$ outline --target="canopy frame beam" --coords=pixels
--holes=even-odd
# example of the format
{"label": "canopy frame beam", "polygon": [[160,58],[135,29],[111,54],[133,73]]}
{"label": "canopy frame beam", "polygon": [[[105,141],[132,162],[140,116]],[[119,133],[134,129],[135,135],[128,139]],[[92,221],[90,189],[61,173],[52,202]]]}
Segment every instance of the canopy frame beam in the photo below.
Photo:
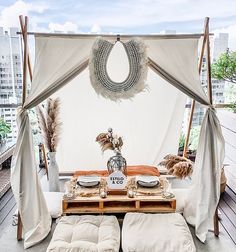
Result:
{"label": "canopy frame beam", "polygon": [[[204,36],[204,33],[197,33],[195,34],[119,34],[120,38],[120,40],[125,39],[130,39],[134,37],[148,38],[151,39],[191,39],[195,38],[198,39],[203,36]],[[67,33],[47,33],[31,32],[27,32],[27,35],[31,35],[37,37],[37,36],[44,37],[58,37],[65,38],[63,37],[69,38],[78,37],[82,39],[91,38],[103,37],[105,39],[114,39],[114,41],[117,41],[117,34],[87,34]],[[19,34],[23,35],[23,32],[17,32],[17,34]],[[214,34],[215,33],[211,33],[208,35],[213,36]]]}

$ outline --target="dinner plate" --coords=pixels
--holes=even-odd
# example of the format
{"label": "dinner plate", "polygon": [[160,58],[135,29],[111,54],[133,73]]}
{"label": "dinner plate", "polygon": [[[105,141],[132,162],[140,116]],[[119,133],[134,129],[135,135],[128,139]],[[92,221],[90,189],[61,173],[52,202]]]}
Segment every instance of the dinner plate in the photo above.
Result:
{"label": "dinner plate", "polygon": [[147,176],[141,175],[143,176],[138,176],[137,179],[137,183],[142,186],[145,187],[154,187],[158,185],[159,183],[159,178],[156,176]]}
{"label": "dinner plate", "polygon": [[158,185],[158,181],[150,182],[137,181],[138,184],[144,187],[154,187]]}
{"label": "dinner plate", "polygon": [[79,176],[77,180],[78,185],[85,187],[90,187],[97,186],[100,182],[100,177],[96,176]]}
{"label": "dinner plate", "polygon": [[96,186],[101,182],[97,181],[89,182],[85,182],[77,181],[78,185],[85,187],[92,187]]}

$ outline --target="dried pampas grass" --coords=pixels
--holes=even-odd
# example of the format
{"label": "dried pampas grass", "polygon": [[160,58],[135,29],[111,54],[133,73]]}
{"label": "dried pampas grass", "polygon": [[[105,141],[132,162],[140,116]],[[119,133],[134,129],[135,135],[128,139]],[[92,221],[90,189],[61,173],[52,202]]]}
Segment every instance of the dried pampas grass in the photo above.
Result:
{"label": "dried pampas grass", "polygon": [[50,152],[55,152],[57,148],[59,140],[61,129],[61,127],[62,123],[61,123],[59,118],[60,106],[60,100],[59,98],[55,99],[49,98],[47,101],[46,109],[41,106],[37,106],[37,112],[39,124],[43,138],[44,138],[44,142],[47,148]]}
{"label": "dried pampas grass", "polygon": [[181,179],[191,175],[193,171],[193,162],[190,160],[184,157],[182,157],[175,155],[170,154],[166,156],[165,156],[163,161],[162,161],[158,164],[164,166],[167,168],[168,172],[168,174],[174,175],[177,177],[181,178]]}
{"label": "dried pampas grass", "polygon": [[109,137],[108,133],[100,133],[96,138],[96,142],[98,142],[100,144],[102,152],[103,152],[109,149],[112,150],[113,150],[113,145]]}
{"label": "dried pampas grass", "polygon": [[168,173],[177,176],[175,177],[184,178],[192,174],[193,170],[193,166],[192,163],[188,162],[180,162],[176,164],[169,170],[169,172]]}
{"label": "dried pampas grass", "polygon": [[111,131],[107,133],[100,133],[96,138],[96,143],[97,141],[100,145],[102,152],[106,151],[107,150],[118,150],[120,151],[123,145],[123,141],[122,138],[112,134],[112,129],[110,129]]}

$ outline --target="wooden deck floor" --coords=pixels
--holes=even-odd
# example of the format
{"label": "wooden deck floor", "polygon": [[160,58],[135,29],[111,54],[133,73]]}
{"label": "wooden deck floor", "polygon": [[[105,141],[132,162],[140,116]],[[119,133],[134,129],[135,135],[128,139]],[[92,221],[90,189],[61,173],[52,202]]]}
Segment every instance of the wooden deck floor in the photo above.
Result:
{"label": "wooden deck floor", "polygon": [[236,246],[236,195],[227,185],[226,190],[221,196],[221,199],[219,205],[219,210],[220,214],[219,215],[220,223],[220,227],[221,231],[226,232],[227,234],[235,244]]}

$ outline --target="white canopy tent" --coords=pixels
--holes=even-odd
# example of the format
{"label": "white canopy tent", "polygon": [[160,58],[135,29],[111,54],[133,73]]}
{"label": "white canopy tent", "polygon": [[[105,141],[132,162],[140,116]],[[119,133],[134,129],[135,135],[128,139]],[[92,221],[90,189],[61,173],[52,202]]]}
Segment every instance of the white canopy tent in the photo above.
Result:
{"label": "white canopy tent", "polygon": [[[131,101],[125,101],[118,104],[97,97],[91,87],[87,67],[91,48],[97,36],[91,35],[35,34],[36,52],[32,84],[30,92],[18,114],[19,135],[12,164],[12,173],[11,182],[25,233],[25,248],[29,247],[40,241],[49,233],[51,221],[38,180],[30,126],[27,110],[34,107],[56,92],[62,99],[62,111],[64,127],[61,144],[58,151],[58,161],[63,170],[92,169],[104,168],[104,158],[100,157],[99,148],[93,148],[95,135],[106,127],[113,126],[125,139],[125,149],[123,154],[130,163],[137,164],[141,163],[156,164],[165,155],[176,150],[182,118],[185,100],[185,96],[180,91],[206,106],[207,110],[202,125],[193,176],[193,186],[189,192],[190,196],[184,214],[187,221],[195,226],[196,234],[199,239],[204,242],[219,200],[220,190],[220,173],[224,156],[224,140],[222,136],[220,125],[213,107],[201,86],[198,70],[198,43],[201,35],[147,36],[140,36],[148,48],[149,68],[147,83],[150,87],[150,91],[138,95]],[[25,57],[24,73],[26,73],[27,46],[25,42]],[[115,41],[115,36],[103,36],[106,40]],[[27,42],[27,29],[23,28],[24,41]],[[120,36],[123,41],[129,40],[133,36]],[[66,88],[60,89],[69,83]],[[170,82],[176,89],[169,85]],[[34,205],[30,209],[29,205]]]}

